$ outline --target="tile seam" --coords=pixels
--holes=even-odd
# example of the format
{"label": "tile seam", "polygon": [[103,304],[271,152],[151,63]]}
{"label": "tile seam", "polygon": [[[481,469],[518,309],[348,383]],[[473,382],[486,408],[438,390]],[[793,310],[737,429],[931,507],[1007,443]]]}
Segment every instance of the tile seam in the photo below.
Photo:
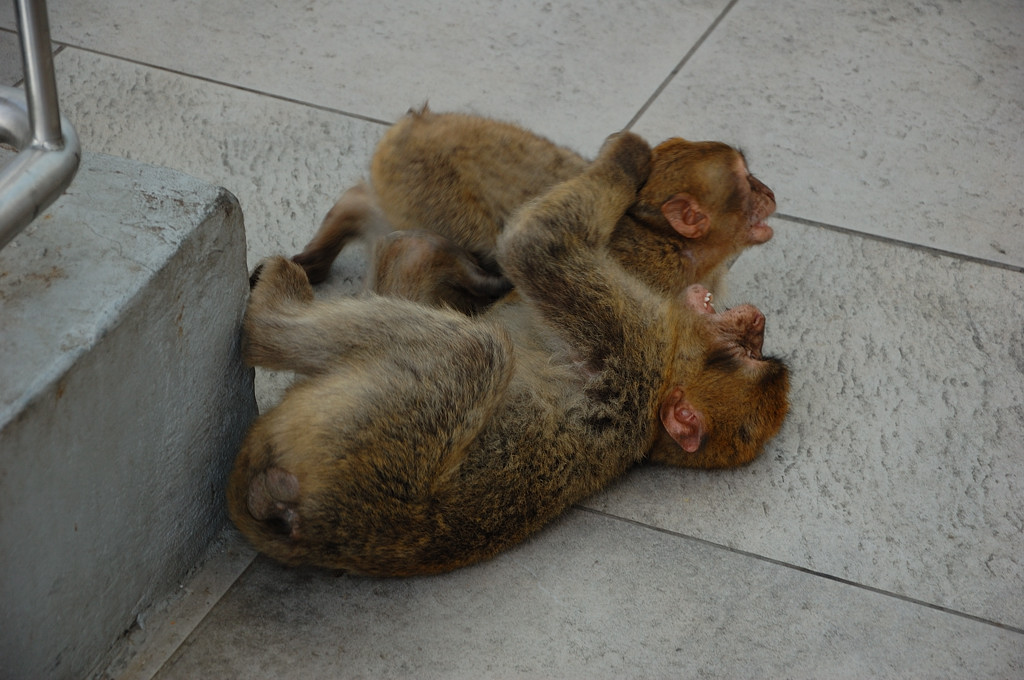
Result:
{"label": "tile seam", "polygon": [[380,125],[387,126],[393,125],[394,121],[388,121],[370,116],[260,90],[235,83],[228,82],[159,65],[70,43],[59,43],[60,47],[57,53],[67,48],[133,65],[147,68],[193,80],[272,99],[279,101]]}
{"label": "tile seam", "polygon": [[628,130],[638,121],[675,77],[685,66],[692,57],[735,6],[739,0],[730,0],[730,1],[671,71],[642,105],[638,111],[623,129]]}
{"label": "tile seam", "polygon": [[1024,273],[1024,266],[974,255],[967,254],[883,235],[881,235],[819,221],[781,213],[775,213],[772,219],[779,219],[807,226],[905,248],[916,251],[992,267],[1018,273]]}
{"label": "tile seam", "polygon": [[933,610],[993,627],[1024,636],[1024,628],[1018,627],[901,594],[787,562],[729,546],[706,539],[659,527],[639,521],[581,505],[576,505],[575,509],[614,521],[618,521],[677,538],[695,542],[710,547],[724,550],[740,556],[751,558],[761,562],[778,566],[819,578]]}

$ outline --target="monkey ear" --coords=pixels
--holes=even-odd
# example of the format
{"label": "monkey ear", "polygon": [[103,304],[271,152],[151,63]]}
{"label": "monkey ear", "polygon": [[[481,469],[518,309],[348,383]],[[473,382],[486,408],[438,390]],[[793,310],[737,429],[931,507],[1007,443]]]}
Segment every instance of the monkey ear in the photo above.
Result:
{"label": "monkey ear", "polygon": [[667,396],[660,409],[660,416],[663,426],[667,432],[683,450],[692,453],[697,451],[700,446],[704,431],[704,415],[692,405],[686,397],[682,389],[677,387]]}
{"label": "monkey ear", "polygon": [[706,234],[710,226],[710,219],[703,211],[697,201],[687,194],[679,193],[668,199],[661,207],[661,212],[676,232],[687,238],[700,238]]}

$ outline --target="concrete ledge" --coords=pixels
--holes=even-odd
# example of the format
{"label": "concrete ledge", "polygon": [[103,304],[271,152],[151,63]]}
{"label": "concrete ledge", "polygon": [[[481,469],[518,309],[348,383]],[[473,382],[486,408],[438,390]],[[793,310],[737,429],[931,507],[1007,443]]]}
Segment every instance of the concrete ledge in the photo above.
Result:
{"label": "concrete ledge", "polygon": [[251,370],[242,367],[238,350],[238,329],[247,293],[244,227],[240,208],[231,193],[179,173],[102,155],[85,154],[77,177],[66,194],[0,253],[0,626],[0,667],[5,678],[79,678],[105,662],[112,645],[150,603],[167,595],[224,522],[223,483],[241,437],[256,412]]}

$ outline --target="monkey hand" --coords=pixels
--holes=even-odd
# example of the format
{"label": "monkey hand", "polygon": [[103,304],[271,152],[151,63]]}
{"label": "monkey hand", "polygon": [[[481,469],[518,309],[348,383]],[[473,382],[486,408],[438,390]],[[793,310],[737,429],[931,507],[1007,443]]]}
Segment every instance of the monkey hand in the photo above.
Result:
{"label": "monkey hand", "polygon": [[595,162],[597,164],[607,165],[611,169],[625,175],[626,179],[635,189],[639,189],[646,182],[650,172],[652,163],[652,150],[648,143],[635,133],[624,131],[609,136],[603,145]]}

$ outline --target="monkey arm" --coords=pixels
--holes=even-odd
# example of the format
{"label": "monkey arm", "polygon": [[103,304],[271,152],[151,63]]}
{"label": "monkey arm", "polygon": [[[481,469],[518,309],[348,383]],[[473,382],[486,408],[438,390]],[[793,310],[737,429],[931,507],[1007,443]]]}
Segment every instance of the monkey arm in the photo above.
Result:
{"label": "monkey arm", "polygon": [[598,157],[583,174],[559,185],[520,211],[513,220],[499,243],[499,259],[503,269],[519,290],[557,329],[591,361],[600,366],[609,353],[618,352],[632,337],[642,334],[649,319],[658,317],[654,307],[660,304],[643,285],[624,271],[608,253],[608,243],[615,225],[636,198],[637,189],[646,179],[650,163],[650,148],[641,138],[629,132],[609,138]]}
{"label": "monkey arm", "polygon": [[[602,248],[606,246],[617,223],[626,211],[636,201],[638,188],[644,184],[650,171],[651,153],[649,145],[637,135],[627,132],[609,136],[599,155],[582,174],[557,185],[514,215],[504,234],[505,250],[516,249],[517,231],[527,232],[518,236],[541,248],[552,247],[564,242],[568,248]],[[514,254],[506,252],[503,257],[507,266]],[[528,242],[519,247],[530,247]],[[579,244],[572,242],[582,240]]]}

